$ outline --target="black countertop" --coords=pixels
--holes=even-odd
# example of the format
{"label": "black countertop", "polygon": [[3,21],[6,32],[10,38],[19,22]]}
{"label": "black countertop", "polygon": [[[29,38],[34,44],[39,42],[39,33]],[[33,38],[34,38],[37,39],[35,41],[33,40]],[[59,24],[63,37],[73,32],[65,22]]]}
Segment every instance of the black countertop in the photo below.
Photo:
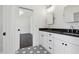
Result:
{"label": "black countertop", "polygon": [[47,32],[60,34],[72,36],[79,37],[79,29],[63,29],[51,28],[39,28],[39,31],[43,31]]}

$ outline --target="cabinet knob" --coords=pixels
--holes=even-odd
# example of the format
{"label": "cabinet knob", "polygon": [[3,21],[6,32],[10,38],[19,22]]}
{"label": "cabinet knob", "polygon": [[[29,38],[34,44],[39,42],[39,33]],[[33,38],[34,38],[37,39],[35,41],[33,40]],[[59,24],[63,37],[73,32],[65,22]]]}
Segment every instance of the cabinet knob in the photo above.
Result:
{"label": "cabinet knob", "polygon": [[51,42],[53,40],[48,40]]}
{"label": "cabinet knob", "polygon": [[20,31],[20,29],[17,30]]}
{"label": "cabinet knob", "polygon": [[49,34],[50,37],[52,34]]}
{"label": "cabinet knob", "polygon": [[52,49],[50,46],[49,49]]}
{"label": "cabinet knob", "polygon": [[64,45],[64,43],[61,44]]}
{"label": "cabinet knob", "polygon": [[67,46],[67,44],[64,45]]}
{"label": "cabinet knob", "polygon": [[6,36],[6,32],[3,32],[3,36]]}

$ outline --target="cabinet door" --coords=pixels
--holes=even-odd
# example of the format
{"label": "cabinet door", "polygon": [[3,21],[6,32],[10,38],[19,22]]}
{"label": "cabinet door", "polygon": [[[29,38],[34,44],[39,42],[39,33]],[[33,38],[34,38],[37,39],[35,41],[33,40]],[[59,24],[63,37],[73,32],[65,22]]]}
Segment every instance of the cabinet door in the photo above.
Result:
{"label": "cabinet door", "polygon": [[39,37],[40,35],[39,39],[40,37],[39,41],[39,45],[44,45],[44,38],[46,37],[45,33],[40,31],[39,34],[40,34]]}
{"label": "cabinet door", "polygon": [[44,32],[40,32],[40,45],[41,45],[47,50],[51,53],[53,53],[53,42],[52,35],[49,33]]}
{"label": "cabinet door", "polygon": [[65,53],[68,54],[79,54],[79,45],[77,45],[65,42]]}
{"label": "cabinet door", "polygon": [[46,20],[48,25],[49,24],[53,24],[53,13],[47,13]]}
{"label": "cabinet door", "polygon": [[46,37],[46,33],[44,32],[40,32],[40,37],[39,44],[46,48],[47,48],[48,44],[48,38]]}
{"label": "cabinet door", "polygon": [[46,38],[43,39],[43,47],[50,52],[51,46],[48,45],[50,45],[48,39],[50,39],[46,37]]}
{"label": "cabinet door", "polygon": [[3,28],[3,17],[2,19],[3,15],[2,12],[3,14],[3,9],[1,8],[3,8],[1,4],[0,9],[0,53],[4,52],[3,51],[3,34],[2,36]]}
{"label": "cabinet door", "polygon": [[74,22],[73,15],[74,10],[71,11],[71,7],[68,7],[68,6],[64,8],[64,18],[65,22]]}
{"label": "cabinet door", "polygon": [[65,49],[64,42],[60,40],[56,39],[54,41],[54,53],[57,54],[64,54],[65,53]]}
{"label": "cabinet door", "polygon": [[51,47],[48,45],[50,45],[47,37],[42,37],[40,40],[40,45],[41,45],[47,50],[50,52]]}

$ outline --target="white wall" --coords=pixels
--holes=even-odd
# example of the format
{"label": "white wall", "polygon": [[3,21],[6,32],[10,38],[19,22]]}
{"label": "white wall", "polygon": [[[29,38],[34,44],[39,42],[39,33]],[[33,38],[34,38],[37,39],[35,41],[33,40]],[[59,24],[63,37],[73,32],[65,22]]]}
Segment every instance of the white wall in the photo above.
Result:
{"label": "white wall", "polygon": [[34,10],[33,15],[31,21],[31,32],[33,35],[33,46],[39,45],[39,28],[45,27],[45,6],[39,5],[38,5],[34,7]]}
{"label": "white wall", "polygon": [[[74,27],[74,28],[78,28],[79,30],[79,22],[75,23],[66,23],[63,18],[64,7],[66,6],[63,5],[56,5],[56,8],[54,12],[55,19],[54,24],[49,27],[54,28],[70,28],[71,25],[75,26]],[[78,10],[77,8],[77,10],[75,9],[77,12]],[[72,14],[72,11],[71,12]]]}
{"label": "white wall", "polygon": [[[31,25],[30,27],[30,22],[32,14],[32,11],[27,10],[25,9],[21,9],[18,7],[17,6],[18,11],[17,9],[18,15],[16,22],[17,30],[20,29],[20,33],[23,33],[21,34],[26,33],[30,33],[30,29]],[[22,11],[23,13],[23,15],[19,15],[19,11]]]}

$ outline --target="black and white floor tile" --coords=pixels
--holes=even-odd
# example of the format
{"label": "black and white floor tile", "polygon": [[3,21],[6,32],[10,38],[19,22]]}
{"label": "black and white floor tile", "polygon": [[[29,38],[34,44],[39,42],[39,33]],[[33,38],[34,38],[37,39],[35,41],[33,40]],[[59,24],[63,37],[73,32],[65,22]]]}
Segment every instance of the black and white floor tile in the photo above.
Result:
{"label": "black and white floor tile", "polygon": [[16,51],[16,54],[49,54],[49,53],[45,48],[40,45],[38,46],[31,47],[33,46],[29,47],[23,48]]}

